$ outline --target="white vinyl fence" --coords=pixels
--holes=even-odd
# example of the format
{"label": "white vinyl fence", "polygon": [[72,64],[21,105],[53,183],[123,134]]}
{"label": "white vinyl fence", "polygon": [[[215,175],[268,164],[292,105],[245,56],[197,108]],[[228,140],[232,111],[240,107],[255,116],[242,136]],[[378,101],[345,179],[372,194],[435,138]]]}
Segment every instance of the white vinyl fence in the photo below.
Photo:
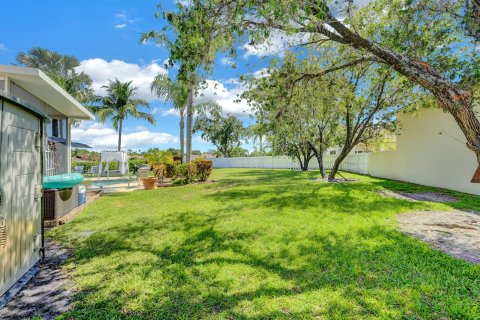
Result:
{"label": "white vinyl fence", "polygon": [[[214,168],[258,168],[281,169],[296,169],[300,170],[300,165],[298,161],[287,156],[266,156],[262,157],[248,157],[226,158],[208,158],[208,160],[212,160]],[[340,170],[354,173],[369,174],[369,154],[367,153],[349,155],[343,162],[340,167]],[[337,156],[335,155],[325,155],[324,160],[324,165],[327,170],[331,169]],[[319,169],[318,163],[316,158],[311,158],[309,165],[309,170]]]}

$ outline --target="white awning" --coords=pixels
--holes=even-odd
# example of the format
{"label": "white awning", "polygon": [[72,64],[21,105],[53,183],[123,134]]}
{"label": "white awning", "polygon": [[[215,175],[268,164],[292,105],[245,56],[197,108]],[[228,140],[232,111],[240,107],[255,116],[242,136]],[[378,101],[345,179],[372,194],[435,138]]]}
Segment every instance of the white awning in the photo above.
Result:
{"label": "white awning", "polygon": [[7,77],[16,84],[67,117],[74,119],[91,120],[95,119],[94,115],[89,111],[44,73],[40,70],[36,68],[21,67],[10,65],[0,65],[0,77]]}

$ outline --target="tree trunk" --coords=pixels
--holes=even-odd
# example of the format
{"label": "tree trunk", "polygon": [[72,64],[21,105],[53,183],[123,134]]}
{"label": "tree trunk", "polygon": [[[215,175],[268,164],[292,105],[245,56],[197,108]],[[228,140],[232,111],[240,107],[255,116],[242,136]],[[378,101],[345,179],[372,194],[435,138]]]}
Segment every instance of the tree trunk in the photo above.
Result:
{"label": "tree trunk", "polygon": [[263,141],[263,136],[261,135],[259,135],[259,146],[260,156],[263,156],[263,144],[262,139]]}
{"label": "tree trunk", "polygon": [[[366,51],[381,59],[381,62],[391,66],[395,70],[406,77],[430,91],[436,97],[440,107],[447,111],[452,115],[462,131],[467,141],[466,146],[475,153],[480,170],[480,121],[476,116],[472,106],[473,102],[472,94],[455,86],[432,68],[428,62],[423,61],[411,58],[404,55],[382,47],[352,31],[335,18],[330,12],[327,12],[328,24],[336,31],[338,35],[330,33],[323,26],[319,26],[319,32],[331,37],[335,41],[352,46],[354,48]],[[473,177],[472,182],[480,183],[480,179]]]}
{"label": "tree trunk", "polygon": [[121,138],[122,134],[123,120],[121,119],[119,119],[118,136],[118,151],[121,151],[121,145],[122,141]]}
{"label": "tree trunk", "polygon": [[181,161],[182,163],[185,162],[185,126],[184,121],[185,116],[184,111],[180,110],[180,120],[179,124],[180,130],[180,143],[181,157]]}
{"label": "tree trunk", "polygon": [[304,155],[304,163],[303,161],[304,165],[302,171],[308,171],[309,165],[309,163],[311,159],[314,156],[311,154],[311,150],[309,149]]}
{"label": "tree trunk", "polygon": [[186,135],[187,133],[186,146],[186,161],[188,164],[191,160],[192,146],[192,137],[193,115],[193,96],[194,94],[193,85],[190,89],[188,101],[187,112],[187,130]]}
{"label": "tree trunk", "polygon": [[312,151],[313,151],[314,155],[316,158],[319,166],[319,170],[322,178],[326,178],[326,174],[324,166],[323,155],[323,153],[318,151],[317,150],[313,144],[309,143]]}
{"label": "tree trunk", "polygon": [[305,156],[303,159],[304,159],[302,162],[302,157],[300,155],[300,151],[298,146],[295,154],[299,162],[301,171],[307,171],[308,169],[308,164],[305,160]]}
{"label": "tree trunk", "polygon": [[328,177],[329,182],[330,181],[334,180],[337,173],[339,169],[339,167],[343,161],[348,155],[351,150],[352,149],[346,149],[348,150],[343,149],[339,155],[335,160],[334,165],[333,165]]}

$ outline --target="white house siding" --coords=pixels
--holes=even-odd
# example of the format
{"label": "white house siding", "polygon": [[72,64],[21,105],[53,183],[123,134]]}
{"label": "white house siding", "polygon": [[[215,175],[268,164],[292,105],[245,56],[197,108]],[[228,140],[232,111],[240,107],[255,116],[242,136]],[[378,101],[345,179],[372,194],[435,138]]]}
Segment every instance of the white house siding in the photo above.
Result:
{"label": "white house siding", "polygon": [[396,151],[380,152],[370,154],[369,171],[372,176],[405,181],[430,186],[438,187],[475,194],[480,194],[480,184],[469,183],[478,165],[474,153],[468,150],[466,146],[466,141],[461,131],[451,115],[438,109],[426,109],[417,114],[403,114],[399,116],[402,124],[401,134],[397,138],[397,146]]}

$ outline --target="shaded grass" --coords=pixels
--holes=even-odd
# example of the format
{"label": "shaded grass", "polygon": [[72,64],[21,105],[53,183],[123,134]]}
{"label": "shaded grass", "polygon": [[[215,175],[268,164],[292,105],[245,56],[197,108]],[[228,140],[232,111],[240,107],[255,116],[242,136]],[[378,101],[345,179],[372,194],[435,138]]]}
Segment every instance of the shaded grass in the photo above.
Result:
{"label": "shaded grass", "polygon": [[303,173],[284,170],[260,170],[220,169],[213,172],[216,183],[110,195],[102,197],[73,222],[50,232],[49,236],[75,248],[75,253],[69,264],[77,290],[75,308],[64,318],[87,319],[319,319],[371,318],[438,319],[478,319],[480,315],[480,266],[454,259],[426,245],[395,230],[395,215],[402,212],[421,210],[479,209],[480,198],[453,192],[461,201],[454,204],[411,202],[380,197],[375,191],[385,188],[396,191],[440,191],[436,189],[361,176],[348,175],[361,180],[354,183],[322,183],[309,180],[317,173]]}

